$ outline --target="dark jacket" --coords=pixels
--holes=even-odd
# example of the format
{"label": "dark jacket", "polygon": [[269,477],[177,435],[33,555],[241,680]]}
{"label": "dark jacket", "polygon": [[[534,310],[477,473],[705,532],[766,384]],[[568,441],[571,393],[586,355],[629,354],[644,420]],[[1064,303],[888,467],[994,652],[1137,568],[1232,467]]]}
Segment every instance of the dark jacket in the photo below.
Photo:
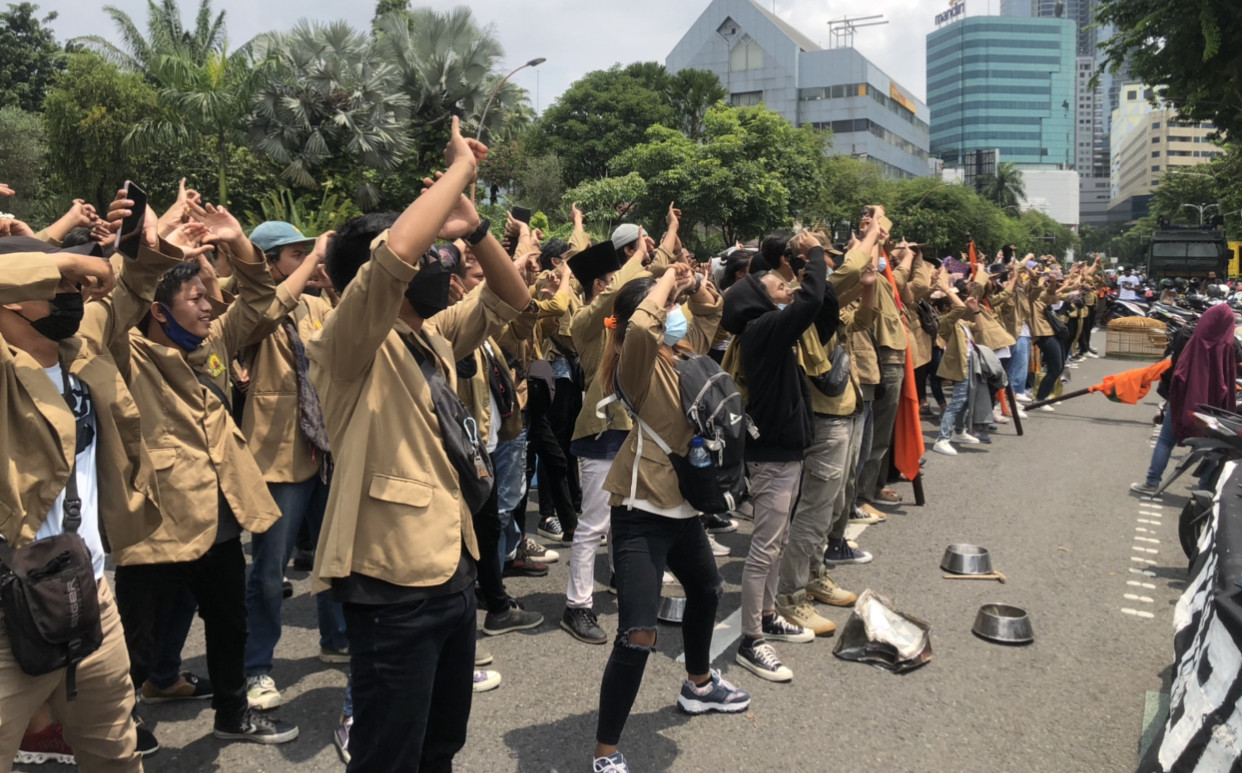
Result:
{"label": "dark jacket", "polygon": [[822,308],[827,284],[822,252],[817,248],[811,253],[802,284],[786,308],[778,309],[771,301],[757,275],[753,274],[737,282],[725,295],[722,327],[737,337],[749,401],[747,409],[759,432],[759,438],[747,440],[745,458],[752,462],[802,461],[815,436],[808,384],[799,369],[795,347],[802,334],[816,322]]}

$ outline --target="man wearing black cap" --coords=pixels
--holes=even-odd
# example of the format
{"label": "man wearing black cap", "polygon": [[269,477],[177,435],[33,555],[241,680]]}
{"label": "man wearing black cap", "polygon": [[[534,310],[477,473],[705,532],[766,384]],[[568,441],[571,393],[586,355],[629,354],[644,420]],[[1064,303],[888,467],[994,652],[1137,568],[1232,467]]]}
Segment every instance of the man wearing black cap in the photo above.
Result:
{"label": "man wearing black cap", "polygon": [[604,644],[608,640],[593,611],[594,555],[610,524],[610,508],[603,484],[615,457],[631,427],[630,419],[622,406],[616,403],[607,406],[604,419],[596,415],[596,406],[603,398],[603,389],[595,378],[604,353],[606,321],[611,316],[614,298],[621,286],[644,273],[643,264],[647,256],[645,241],[636,237],[636,248],[621,266],[613,240],[594,245],[569,259],[570,269],[584,289],[587,304],[575,313],[570,324],[570,333],[587,381],[587,390],[574,432],[572,451],[579,459],[583,498],[582,513],[575,531],[569,564],[567,603],[561,626],[574,637],[587,643]]}

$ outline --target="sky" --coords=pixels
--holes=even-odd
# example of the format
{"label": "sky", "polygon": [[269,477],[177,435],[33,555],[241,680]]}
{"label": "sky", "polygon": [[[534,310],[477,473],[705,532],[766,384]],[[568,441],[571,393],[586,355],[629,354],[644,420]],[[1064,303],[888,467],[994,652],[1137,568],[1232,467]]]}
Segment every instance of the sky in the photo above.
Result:
{"label": "sky", "polygon": [[[468,4],[481,24],[491,24],[506,53],[504,65],[511,69],[535,57],[547,57],[547,62],[535,69],[522,70],[513,80],[527,90],[539,111],[545,108],[574,81],[587,72],[636,61],[663,61],[678,41],[709,4],[709,0],[469,0]],[[822,46],[829,44],[827,20],[878,14],[890,20],[887,25],[859,30],[854,46],[920,101],[925,97],[925,35],[934,28],[934,15],[947,9],[947,0],[868,0],[861,2],[826,0],[756,0]],[[362,29],[368,26],[375,6],[371,0],[213,0],[213,8],[225,11],[229,39],[235,46],[264,31],[289,28],[301,18],[326,21],[341,18]],[[113,25],[96,0],[37,0],[41,13],[59,12],[51,26],[60,41],[87,34],[115,35]],[[126,12],[145,30],[147,0],[111,0],[110,4]],[[995,13],[1000,0],[970,0],[972,16],[990,6]],[[198,0],[180,0],[187,26],[192,23]],[[412,0],[411,6],[432,5],[424,0]],[[449,8],[451,3],[434,3],[437,8]]]}

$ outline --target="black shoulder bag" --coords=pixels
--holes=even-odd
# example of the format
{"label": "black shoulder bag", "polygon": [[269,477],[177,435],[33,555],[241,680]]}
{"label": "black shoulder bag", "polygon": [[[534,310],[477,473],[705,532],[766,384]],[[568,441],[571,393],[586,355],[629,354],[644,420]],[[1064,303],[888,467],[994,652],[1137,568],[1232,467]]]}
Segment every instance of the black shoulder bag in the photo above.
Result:
{"label": "black shoulder bag", "polygon": [[[76,482],[76,448],[64,494],[62,534],[42,539],[15,550],[0,536],[0,606],[4,614],[4,625],[14,657],[23,672],[34,677],[66,669],[66,696],[70,701],[76,697],[76,666],[100,647],[102,640],[98,591],[90,552],[77,530],[81,523],[81,505]],[[62,365],[65,397],[73,411],[68,366]]]}
{"label": "black shoulder bag", "polygon": [[480,438],[477,423],[433,363],[418,350],[411,338],[403,334],[402,339],[419,366],[432,394],[432,408],[439,422],[442,440],[446,454],[456,473],[463,498],[473,515],[481,510],[491,494],[494,483],[494,468],[484,440]]}

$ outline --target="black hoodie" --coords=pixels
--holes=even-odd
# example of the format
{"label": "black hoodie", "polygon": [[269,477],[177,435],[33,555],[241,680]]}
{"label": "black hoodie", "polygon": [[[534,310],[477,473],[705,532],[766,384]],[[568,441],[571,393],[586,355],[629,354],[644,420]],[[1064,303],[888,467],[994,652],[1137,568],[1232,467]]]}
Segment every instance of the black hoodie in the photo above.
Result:
{"label": "black hoodie", "polygon": [[759,432],[759,438],[746,441],[745,459],[751,462],[774,462],[801,461],[813,440],[814,428],[808,383],[798,364],[795,347],[801,335],[817,321],[825,300],[825,292],[830,292],[822,250],[817,247],[811,251],[802,284],[786,308],[780,310],[773,304],[759,279],[763,273],[750,275],[740,280],[725,294],[721,327],[737,337],[748,398],[747,410]]}

